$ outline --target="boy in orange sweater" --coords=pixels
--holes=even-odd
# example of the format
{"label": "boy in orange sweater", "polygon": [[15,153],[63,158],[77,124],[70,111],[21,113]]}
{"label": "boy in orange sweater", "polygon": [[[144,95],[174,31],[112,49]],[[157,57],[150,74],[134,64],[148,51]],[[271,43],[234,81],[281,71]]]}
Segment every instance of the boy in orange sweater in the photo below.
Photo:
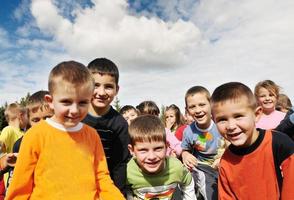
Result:
{"label": "boy in orange sweater", "polygon": [[80,121],[86,116],[94,88],[94,83],[89,72],[84,65],[73,61],[68,62],[62,62],[52,69],[49,78],[49,94],[44,97],[54,111],[54,115],[50,118],[42,120],[28,131],[24,136],[18,157],[14,172],[14,176],[8,191],[7,200],[30,199],[94,199],[120,200],[125,198],[114,185],[110,177],[103,148],[100,139],[95,130]]}

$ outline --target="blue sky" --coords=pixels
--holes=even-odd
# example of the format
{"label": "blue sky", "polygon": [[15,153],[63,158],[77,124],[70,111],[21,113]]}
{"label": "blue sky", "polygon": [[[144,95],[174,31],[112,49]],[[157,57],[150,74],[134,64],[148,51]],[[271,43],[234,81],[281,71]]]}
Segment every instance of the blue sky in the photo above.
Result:
{"label": "blue sky", "polygon": [[187,89],[195,85],[203,85],[211,91],[220,84],[230,81],[241,81],[253,89],[255,84],[260,80],[271,79],[281,86],[283,90],[293,101],[294,95],[293,85],[294,41],[294,4],[292,0],[277,1],[273,0],[213,0],[209,1],[199,0],[113,0],[109,1],[97,0],[88,1],[78,0],[32,0],[5,0],[1,2],[0,13],[0,104],[10,103],[18,100],[28,92],[33,93],[41,89],[47,89],[47,79],[49,71],[58,63],[67,60],[75,60],[87,64],[92,60],[98,57],[106,57],[114,61],[119,67],[121,75],[119,97],[122,105],[127,104],[137,105],[144,100],[153,100],[159,105],[178,104],[182,110],[184,106],[184,95]]}

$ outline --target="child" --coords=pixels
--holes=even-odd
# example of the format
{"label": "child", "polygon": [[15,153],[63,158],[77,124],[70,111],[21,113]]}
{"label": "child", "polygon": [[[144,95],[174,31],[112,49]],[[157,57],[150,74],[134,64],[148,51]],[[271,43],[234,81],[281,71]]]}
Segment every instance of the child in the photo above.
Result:
{"label": "child", "polygon": [[287,113],[285,117],[275,129],[276,130],[282,132],[286,134],[294,141],[294,107],[292,107]]}
{"label": "child", "polygon": [[5,116],[7,123],[8,121],[8,126],[3,129],[0,136],[0,142],[2,143],[1,147],[2,146],[1,150],[2,152],[11,153],[14,143],[24,134],[23,130],[27,127],[28,120],[27,113],[26,109],[22,107],[18,104],[17,103],[13,103],[9,105],[8,106],[5,111]]}
{"label": "child", "polygon": [[80,122],[86,116],[94,88],[94,84],[91,75],[85,66],[74,61],[62,62],[53,68],[49,76],[49,95],[44,96],[49,104],[50,108],[54,110],[54,115],[50,118],[41,121],[28,130],[23,139],[14,172],[13,178],[8,191],[7,200],[28,199],[111,199],[125,199],[119,191],[114,185],[109,175],[107,167],[106,160],[100,139],[95,130]]}
{"label": "child", "polygon": [[259,82],[255,87],[255,91],[254,92],[258,103],[262,108],[262,114],[259,120],[256,125],[257,128],[268,129],[272,129],[277,127],[281,120],[285,117],[285,113],[278,111],[275,109],[277,101],[279,94],[279,87],[273,81],[269,80]]}
{"label": "child", "polygon": [[166,128],[170,130],[172,134],[175,134],[178,128],[184,124],[183,122],[183,118],[179,108],[174,104],[170,104],[172,105],[166,107],[164,115],[165,119],[164,121],[165,125]]}
{"label": "child", "polygon": [[[169,129],[164,129],[166,130],[167,148],[167,156],[181,157],[180,156],[182,152],[181,143],[177,138],[176,138],[174,134],[171,133]],[[158,107],[155,102],[151,101],[143,101],[137,106],[136,107],[138,110],[140,115],[153,115],[158,117],[160,112]]]}
{"label": "child", "polygon": [[168,200],[171,199],[178,187],[181,191],[183,196],[182,198],[177,198],[175,199],[196,200],[193,180],[190,173],[177,158],[170,157],[166,157],[166,150],[167,152],[165,129],[162,123],[158,117],[151,115],[144,115],[137,118],[130,124],[129,131],[131,139],[131,144],[129,145],[129,149],[133,157],[128,163],[127,172],[127,184],[131,186],[132,194],[128,194],[128,199],[132,199],[133,195],[137,199],[164,199]]}
{"label": "child", "polygon": [[[45,102],[45,95],[49,94],[49,92],[47,91],[41,91],[43,90],[36,92],[29,97],[27,105],[28,115],[28,122],[29,122],[28,126],[31,127],[37,124],[41,119],[45,119],[53,116],[53,110],[49,108],[49,106],[47,102]],[[14,167],[17,157],[16,157],[19,151],[20,145],[23,138],[24,137],[21,137],[14,143],[13,148],[13,153],[8,154],[7,157],[6,164],[10,167],[9,172],[9,176],[7,182],[7,189],[12,179]]]}
{"label": "child", "polygon": [[[8,122],[8,126],[5,127],[2,131],[0,136],[1,156],[1,161],[0,182],[4,181],[5,185],[7,183],[9,168],[7,165],[7,161],[15,157],[11,155],[14,143],[21,137],[22,137],[27,126],[28,121],[27,112],[26,108],[23,107],[16,103],[11,103],[5,110],[4,114],[5,114],[6,121]],[[4,179],[2,178],[3,173],[4,175]]]}
{"label": "child", "polygon": [[110,175],[116,186],[125,194],[126,172],[126,166],[130,156],[128,149],[129,140],[128,129],[128,125],[124,118],[110,105],[119,90],[118,79],[119,81],[119,72],[117,66],[111,61],[105,58],[97,58],[88,64],[88,68],[90,71],[95,82],[95,87],[88,113],[83,122],[95,128],[101,138],[106,157]]}
{"label": "child", "polygon": [[138,118],[138,112],[135,107],[134,107],[130,105],[126,105],[124,106],[120,109],[120,113],[128,123],[129,126],[131,122],[131,121],[135,119],[137,116]]}
{"label": "child", "polygon": [[294,195],[293,185],[294,179],[294,175],[293,171],[294,167],[294,144],[288,136],[278,132],[274,133],[270,130],[256,129],[255,125],[262,113],[261,107],[258,107],[253,94],[249,88],[242,83],[234,82],[230,82],[217,87],[213,93],[211,100],[213,117],[219,131],[231,144],[226,150],[221,159],[220,166],[218,187],[219,195],[219,199],[253,199],[293,199]]}
{"label": "child", "polygon": [[183,163],[191,170],[195,171],[198,175],[197,181],[195,181],[199,188],[199,191],[204,198],[205,199],[217,199],[217,185],[216,187],[218,173],[216,169],[212,168],[212,164],[214,163],[217,152],[221,138],[216,126],[212,120],[211,117],[210,94],[207,89],[201,86],[194,86],[189,89],[186,93],[185,97],[186,109],[190,115],[194,118],[195,122],[189,125],[184,131],[184,136],[182,142],[182,149],[183,147],[182,157]]}
{"label": "child", "polygon": [[276,110],[286,113],[291,109],[292,105],[291,101],[287,95],[283,94],[279,94],[279,95],[276,106]]}
{"label": "child", "polygon": [[185,110],[185,115],[183,116],[184,118],[184,124],[177,129],[175,133],[175,135],[179,141],[182,141],[183,139],[183,133],[186,127],[192,123],[193,121],[194,123],[194,120],[192,116],[188,113],[186,109]]}

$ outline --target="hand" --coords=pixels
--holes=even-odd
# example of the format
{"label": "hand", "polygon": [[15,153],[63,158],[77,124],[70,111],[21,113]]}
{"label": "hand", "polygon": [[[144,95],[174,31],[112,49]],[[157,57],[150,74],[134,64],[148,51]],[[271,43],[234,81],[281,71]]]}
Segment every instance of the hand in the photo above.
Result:
{"label": "hand", "polygon": [[170,131],[173,126],[174,124],[175,123],[170,121],[172,120],[168,119],[166,121],[166,129],[167,127]]}
{"label": "hand", "polygon": [[220,158],[217,159],[213,162],[212,167],[213,168],[217,170],[218,170],[220,162]]}
{"label": "hand", "polygon": [[187,151],[183,151],[182,154],[182,160],[184,165],[190,170],[191,170],[196,167],[198,162],[197,161],[197,160],[194,155],[193,155]]}
{"label": "hand", "polygon": [[8,166],[14,167],[16,162],[18,153],[10,153],[6,155],[8,156],[7,157],[6,161]]}

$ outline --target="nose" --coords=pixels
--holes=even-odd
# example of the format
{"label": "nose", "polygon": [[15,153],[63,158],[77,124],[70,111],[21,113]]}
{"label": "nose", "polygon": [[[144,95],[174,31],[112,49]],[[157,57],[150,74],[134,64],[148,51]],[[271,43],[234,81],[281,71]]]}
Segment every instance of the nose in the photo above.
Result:
{"label": "nose", "polygon": [[228,131],[231,131],[235,129],[236,127],[236,125],[235,120],[228,120],[227,127],[226,127]]}
{"label": "nose", "polygon": [[149,151],[148,155],[148,159],[151,160],[152,160],[156,159],[156,155],[154,151]]}
{"label": "nose", "polygon": [[77,114],[79,111],[78,104],[72,104],[72,106],[70,108],[70,113],[73,114]]}
{"label": "nose", "polygon": [[95,89],[96,94],[100,95],[98,96],[102,96],[106,95],[105,88],[101,86]]}

